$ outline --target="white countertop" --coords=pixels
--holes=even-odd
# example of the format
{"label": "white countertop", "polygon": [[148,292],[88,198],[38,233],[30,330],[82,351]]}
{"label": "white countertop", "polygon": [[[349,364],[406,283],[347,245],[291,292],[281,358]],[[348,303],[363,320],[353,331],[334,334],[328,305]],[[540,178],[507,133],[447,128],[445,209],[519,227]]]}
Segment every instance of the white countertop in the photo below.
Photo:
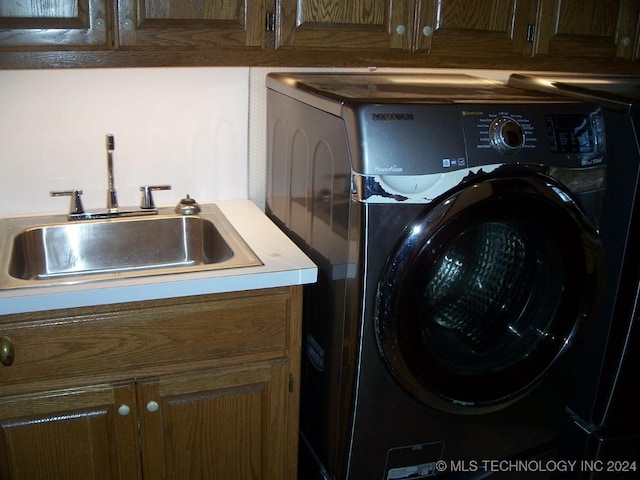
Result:
{"label": "white countertop", "polygon": [[264,213],[249,200],[223,200],[215,203],[259,258],[264,265],[201,272],[160,275],[123,279],[104,280],[77,284],[0,290],[0,315],[67,308],[176,297],[313,283],[317,278],[317,268],[305,254],[268,219]]}

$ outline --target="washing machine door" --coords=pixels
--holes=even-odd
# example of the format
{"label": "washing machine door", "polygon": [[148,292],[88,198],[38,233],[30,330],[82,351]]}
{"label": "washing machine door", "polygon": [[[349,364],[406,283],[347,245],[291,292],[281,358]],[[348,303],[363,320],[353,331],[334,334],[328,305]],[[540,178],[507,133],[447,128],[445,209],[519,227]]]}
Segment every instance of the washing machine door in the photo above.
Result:
{"label": "washing machine door", "polygon": [[561,360],[591,316],[602,287],[602,253],[597,234],[564,187],[545,176],[524,175],[501,177],[490,177],[467,184],[427,211],[408,227],[396,250],[389,258],[378,285],[376,301],[376,332],[379,348],[392,374],[405,389],[422,402],[445,411],[460,413],[480,413],[498,410],[517,400],[536,387],[548,372]]}

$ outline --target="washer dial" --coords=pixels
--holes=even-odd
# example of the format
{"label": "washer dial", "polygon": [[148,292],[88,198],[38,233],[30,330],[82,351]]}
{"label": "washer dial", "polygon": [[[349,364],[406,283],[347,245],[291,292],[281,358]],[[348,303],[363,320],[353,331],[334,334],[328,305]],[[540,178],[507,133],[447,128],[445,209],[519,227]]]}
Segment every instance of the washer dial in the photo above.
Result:
{"label": "washer dial", "polygon": [[511,154],[520,150],[525,145],[525,136],[522,128],[518,122],[512,118],[508,117],[498,117],[489,125],[489,137],[491,145],[499,151],[506,154]]}

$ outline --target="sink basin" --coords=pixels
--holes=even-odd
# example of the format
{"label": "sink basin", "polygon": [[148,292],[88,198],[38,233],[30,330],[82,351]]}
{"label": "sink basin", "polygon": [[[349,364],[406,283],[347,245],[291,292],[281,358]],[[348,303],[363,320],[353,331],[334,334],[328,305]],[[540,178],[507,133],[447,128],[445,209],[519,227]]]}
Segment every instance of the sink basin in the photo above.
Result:
{"label": "sink basin", "polygon": [[3,271],[0,280],[0,288],[12,288],[45,284],[73,283],[105,279],[187,272],[261,265],[262,263],[215,205],[209,205],[200,215],[177,215],[161,211],[159,215],[82,221],[69,221],[54,217],[25,217],[21,219],[9,219],[9,227],[5,229],[2,248]]}

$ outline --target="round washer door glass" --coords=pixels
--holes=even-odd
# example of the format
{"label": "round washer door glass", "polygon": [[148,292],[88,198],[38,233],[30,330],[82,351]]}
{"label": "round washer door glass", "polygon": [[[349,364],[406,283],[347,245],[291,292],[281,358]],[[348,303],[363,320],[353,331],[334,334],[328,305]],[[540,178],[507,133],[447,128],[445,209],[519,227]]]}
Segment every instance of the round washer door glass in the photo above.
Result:
{"label": "round washer door glass", "polygon": [[402,386],[423,402],[447,411],[475,410],[490,411],[504,407],[533,389],[570,346],[582,324],[589,316],[598,289],[600,246],[597,236],[566,192],[535,177],[509,177],[486,180],[464,189],[441,202],[410,226],[395,252],[389,259],[378,286],[376,317],[376,328],[380,349],[391,371]]}

